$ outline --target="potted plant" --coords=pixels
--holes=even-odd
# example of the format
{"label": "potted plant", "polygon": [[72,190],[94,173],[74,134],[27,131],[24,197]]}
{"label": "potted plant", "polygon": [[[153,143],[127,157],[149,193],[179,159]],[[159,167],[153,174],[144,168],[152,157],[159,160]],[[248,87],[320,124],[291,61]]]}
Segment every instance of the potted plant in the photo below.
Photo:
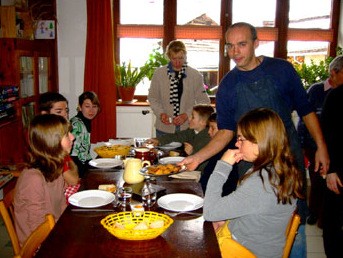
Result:
{"label": "potted plant", "polygon": [[149,56],[149,58],[142,67],[138,68],[136,67],[132,67],[131,60],[127,65],[125,61],[121,65],[117,64],[115,67],[116,84],[118,88],[119,94],[123,102],[129,102],[133,100],[135,89],[136,87],[146,76],[150,81],[155,70],[155,69],[168,63],[168,61],[161,52],[157,49],[153,49],[152,53]]}
{"label": "potted plant", "polygon": [[115,74],[116,84],[118,88],[119,94],[123,102],[133,101],[133,98],[136,86],[146,77],[146,72],[142,69],[136,67],[136,68],[132,67],[131,62],[131,60],[127,65],[124,61],[121,65],[117,64],[115,67]]}

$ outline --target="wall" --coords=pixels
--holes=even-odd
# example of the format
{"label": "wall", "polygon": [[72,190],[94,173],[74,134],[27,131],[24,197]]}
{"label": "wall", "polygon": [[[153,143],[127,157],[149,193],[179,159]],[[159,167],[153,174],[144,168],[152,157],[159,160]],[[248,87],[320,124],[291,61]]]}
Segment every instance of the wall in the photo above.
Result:
{"label": "wall", "polygon": [[69,100],[70,118],[76,114],[77,100],[78,96],[83,92],[84,74],[85,51],[86,39],[87,16],[86,13],[86,0],[56,0],[58,27],[57,25],[58,49],[59,83],[59,91]]}

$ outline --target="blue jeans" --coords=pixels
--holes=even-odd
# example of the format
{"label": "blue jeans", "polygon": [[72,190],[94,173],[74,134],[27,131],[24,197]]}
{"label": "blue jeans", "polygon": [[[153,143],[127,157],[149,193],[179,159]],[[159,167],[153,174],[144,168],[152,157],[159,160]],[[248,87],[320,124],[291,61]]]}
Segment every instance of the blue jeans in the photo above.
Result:
{"label": "blue jeans", "polygon": [[306,240],[305,225],[307,224],[301,224],[298,229],[298,232],[295,238],[295,240],[292,247],[291,252],[289,257],[292,258],[306,258],[307,256],[307,245]]}

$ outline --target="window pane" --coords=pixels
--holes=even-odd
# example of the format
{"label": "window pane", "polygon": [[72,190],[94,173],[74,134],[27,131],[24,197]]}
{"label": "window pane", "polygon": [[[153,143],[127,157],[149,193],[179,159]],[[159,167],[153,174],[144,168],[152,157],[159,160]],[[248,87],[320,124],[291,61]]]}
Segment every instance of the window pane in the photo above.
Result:
{"label": "window pane", "polygon": [[256,54],[256,56],[264,55],[265,56],[273,57],[274,55],[274,48],[275,46],[274,41],[261,41],[260,40],[259,45],[255,52]]}
{"label": "window pane", "polygon": [[251,0],[233,0],[233,23],[240,22],[247,22],[257,27],[274,27],[275,21],[276,4],[276,0],[265,0],[261,1]]}
{"label": "window pane", "polygon": [[180,25],[192,24],[197,25],[205,25],[207,26],[220,25],[220,8],[221,0],[177,0],[177,24]]}
{"label": "window pane", "polygon": [[[146,61],[148,60],[149,56],[153,49],[156,49],[160,47],[162,43],[162,39],[155,39],[133,38],[120,38],[120,63],[124,62],[128,63],[130,60],[133,67],[139,67],[143,66]],[[150,84],[150,80],[144,79],[137,87],[135,93],[137,95],[147,95]]]}
{"label": "window pane", "polygon": [[290,19],[289,28],[314,28],[329,29],[330,25],[331,1],[329,0],[324,1],[322,0],[290,0],[290,4],[289,21]]}
{"label": "window pane", "polygon": [[204,81],[205,85],[207,85],[210,89],[218,85],[218,75],[219,53],[219,40],[201,40],[183,39],[182,41],[185,43],[187,51],[187,59],[188,65],[196,69],[203,74]]}
{"label": "window pane", "polygon": [[287,45],[288,51],[288,57],[292,57],[296,60],[300,60],[299,59],[298,57],[302,57],[303,61],[307,63],[311,60],[311,59],[316,61],[319,60],[323,60],[326,58],[328,51],[329,44],[328,42],[308,41],[304,42],[300,41],[288,41],[288,47]]}
{"label": "window pane", "polygon": [[163,0],[120,0],[120,24],[136,24],[163,25]]}

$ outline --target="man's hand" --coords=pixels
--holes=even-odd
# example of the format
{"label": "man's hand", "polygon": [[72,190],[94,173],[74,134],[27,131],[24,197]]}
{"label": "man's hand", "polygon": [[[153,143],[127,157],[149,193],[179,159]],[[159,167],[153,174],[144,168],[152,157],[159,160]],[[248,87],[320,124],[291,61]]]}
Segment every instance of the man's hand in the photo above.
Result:
{"label": "man's hand", "polygon": [[329,156],[326,148],[318,148],[315,154],[315,166],[314,171],[316,172],[320,171],[318,172],[323,176],[327,174],[329,168],[330,162]]}
{"label": "man's hand", "polygon": [[332,191],[337,194],[340,194],[339,188],[342,188],[343,186],[343,185],[340,179],[337,174],[338,173],[329,173],[331,174],[327,174],[326,179],[326,183],[328,188]]}
{"label": "man's hand", "polygon": [[182,165],[186,166],[186,167],[188,171],[192,171],[196,169],[199,165],[201,163],[196,156],[197,155],[193,155],[189,156],[184,159],[179,163],[176,165],[184,166]]}

